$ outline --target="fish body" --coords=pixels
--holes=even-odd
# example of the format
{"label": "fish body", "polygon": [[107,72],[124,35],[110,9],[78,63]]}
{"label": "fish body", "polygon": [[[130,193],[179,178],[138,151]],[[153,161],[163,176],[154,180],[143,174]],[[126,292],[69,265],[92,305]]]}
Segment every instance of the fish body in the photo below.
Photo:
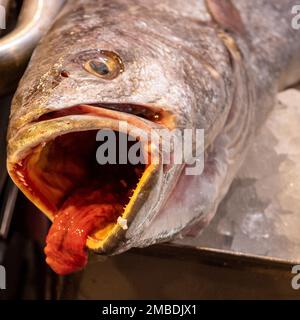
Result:
{"label": "fish body", "polygon": [[[115,199],[118,180],[127,190],[117,193],[124,209],[118,219],[110,220],[87,236],[86,246],[92,250],[106,254],[119,253],[134,247],[141,247],[168,240],[203,228],[212,219],[220,202],[226,193],[246,154],[255,133],[264,122],[274,103],[276,94],[279,90],[299,80],[300,54],[300,33],[291,27],[291,9],[296,3],[291,0],[278,1],[264,0],[230,0],[152,1],[138,0],[76,0],[68,1],[49,32],[37,47],[15,96],[12,109],[8,139],[8,171],[17,185],[55,224],[63,209],[73,196],[77,199],[81,185],[88,185],[105,191],[106,198]],[[146,138],[153,130],[168,129],[176,140],[185,129],[204,131],[204,145],[196,160],[204,159],[203,174],[193,175],[186,173],[197,147],[193,145],[193,151],[183,163],[165,165],[166,158],[174,156],[174,150],[157,150],[149,165],[142,168],[128,167],[119,169],[111,166],[94,167],[96,132],[104,128],[122,132],[119,125],[124,122],[133,131],[137,129],[142,133],[134,138],[141,141],[147,153],[151,149]],[[87,207],[81,204],[82,213]]]}

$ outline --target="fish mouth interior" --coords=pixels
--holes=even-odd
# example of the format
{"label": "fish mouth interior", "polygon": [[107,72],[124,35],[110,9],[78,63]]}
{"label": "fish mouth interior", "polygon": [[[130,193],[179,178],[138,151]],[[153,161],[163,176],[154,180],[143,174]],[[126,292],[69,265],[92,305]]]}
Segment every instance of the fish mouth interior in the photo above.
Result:
{"label": "fish mouth interior", "polygon": [[126,231],[138,214],[141,215],[151,209],[148,201],[158,194],[158,172],[162,173],[161,156],[158,151],[160,142],[153,144],[152,139],[152,129],[157,127],[153,122],[129,113],[132,106],[116,105],[120,108],[125,107],[125,112],[113,109],[115,105],[107,109],[102,106],[81,105],[52,112],[34,121],[19,131],[18,142],[21,146],[13,161],[8,162],[8,169],[15,182],[28,198],[53,221],[47,237],[45,250],[47,263],[59,274],[66,274],[80,269],[87,263],[86,247],[95,251],[107,254],[112,253],[125,239]]}
{"label": "fish mouth interior", "polygon": [[[101,165],[97,163],[96,156],[97,149],[101,143],[96,141],[96,137],[97,131],[86,131],[82,132],[74,132],[60,136],[49,142],[42,148],[38,161],[35,166],[29,162],[28,164],[32,166],[32,170],[46,188],[53,191],[50,193],[56,198],[51,202],[56,204],[57,210],[65,200],[76,190],[80,188],[98,189],[108,190],[113,189],[116,194],[121,205],[125,206],[143,173],[145,169],[145,165],[141,164],[133,165],[129,163],[125,164],[118,164],[118,158],[116,164],[107,164]],[[117,137],[125,134],[116,132]]]}
{"label": "fish mouth interior", "polygon": [[[78,206],[78,210],[84,211],[86,207],[102,201],[107,204],[112,205],[116,208],[111,217],[106,217],[105,225],[102,223],[100,229],[95,222],[95,227],[89,235],[88,240],[91,249],[95,243],[95,249],[100,245],[96,243],[104,240],[117,224],[119,217],[123,217],[126,210],[134,194],[139,192],[139,185],[152,165],[140,163],[134,165],[129,163],[120,165],[117,157],[117,163],[101,165],[96,161],[96,153],[101,143],[96,141],[97,130],[88,131],[73,132],[62,135],[35,148],[22,162],[16,172],[23,185],[37,201],[41,203],[43,208],[47,207],[47,214],[52,221],[65,205]],[[118,142],[126,133],[115,132],[117,140],[116,150],[118,150]],[[128,150],[134,143],[142,144],[142,141],[128,142]],[[96,200],[91,195],[96,193],[100,194]],[[80,202],[69,203],[75,199],[79,198]]]}

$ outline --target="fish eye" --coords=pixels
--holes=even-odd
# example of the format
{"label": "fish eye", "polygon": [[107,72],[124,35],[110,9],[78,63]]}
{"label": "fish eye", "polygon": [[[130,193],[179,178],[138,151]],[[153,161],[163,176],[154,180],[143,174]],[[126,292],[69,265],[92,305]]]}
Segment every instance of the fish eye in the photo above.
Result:
{"label": "fish eye", "polygon": [[110,51],[106,51],[102,50],[98,56],[88,61],[84,64],[84,69],[88,72],[94,75],[103,79],[110,80],[115,79],[118,75],[124,71],[124,66],[120,57],[115,53]]}

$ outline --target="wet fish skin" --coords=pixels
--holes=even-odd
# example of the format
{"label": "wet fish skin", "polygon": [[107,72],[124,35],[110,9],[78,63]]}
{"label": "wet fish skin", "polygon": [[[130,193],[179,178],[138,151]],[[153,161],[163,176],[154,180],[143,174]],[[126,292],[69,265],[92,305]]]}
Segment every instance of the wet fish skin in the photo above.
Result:
{"label": "wet fish skin", "polygon": [[[15,97],[10,123],[8,167],[13,178],[26,194],[25,188],[17,180],[13,172],[14,165],[38,143],[45,141],[44,131],[47,130],[47,139],[51,138],[52,128],[47,122],[40,124],[34,135],[29,134],[37,125],[33,122],[46,113],[79,104],[116,103],[122,112],[122,103],[131,103],[152,106],[159,106],[175,115],[175,128],[204,128],[207,149],[205,171],[201,177],[180,175],[185,166],[174,166],[167,175],[162,172],[154,188],[153,195],[136,214],[123,239],[115,240],[112,252],[120,252],[135,246],[144,246],[167,240],[187,232],[196,224],[200,229],[210,221],[246,154],[248,146],[255,132],[263,122],[274,104],[275,94],[279,88],[298,80],[296,71],[299,61],[300,47],[299,34],[290,27],[290,9],[297,1],[287,0],[282,1],[260,0],[234,0],[225,2],[236,7],[235,15],[231,16],[232,9],[228,11],[228,20],[222,16],[222,1],[158,1],[132,0],[124,1],[76,0],[68,3],[51,30],[36,50]],[[85,62],[98,55],[99,49],[117,52],[126,68],[121,75],[112,81],[102,80],[86,72],[82,67]],[[80,130],[74,122],[72,130]],[[68,72],[68,78],[62,77],[64,71]],[[26,192],[32,202],[36,200]],[[96,125],[92,120],[89,125]]]}
{"label": "wet fish skin", "polygon": [[[232,33],[242,55],[242,64],[246,74],[248,85],[243,86],[241,81],[238,81],[241,91],[248,92],[252,97],[252,102],[248,106],[253,112],[248,130],[253,130],[253,135],[263,125],[269,113],[275,105],[277,92],[299,81],[300,53],[300,33],[291,28],[291,8],[298,3],[294,1],[269,1],[265,0],[245,1],[236,0],[231,2],[237,9],[244,27],[231,29]],[[251,133],[246,140],[240,138],[240,131],[226,131],[231,122],[228,121],[223,131],[216,139],[211,147],[211,156],[206,159],[205,170],[200,179],[193,177],[182,176],[173,193],[162,210],[148,228],[144,228],[144,233],[138,240],[141,247],[159,242],[161,240],[172,240],[175,234],[180,237],[190,234],[195,236],[210,222],[214,215],[220,202],[226,193],[247,152],[248,147],[252,140]],[[237,26],[230,21],[222,20],[217,9],[213,14],[215,20],[221,25],[225,23],[228,28]],[[242,105],[241,110],[245,112],[247,105],[244,98],[235,101],[234,105]],[[232,146],[225,142],[236,137],[240,139],[239,146]],[[234,155],[234,163],[229,155],[232,151]],[[212,170],[219,173],[211,177]],[[219,1],[207,1],[210,2],[219,3]],[[197,193],[190,192],[198,189]],[[228,14],[228,19],[233,18]],[[240,31],[244,29],[245,33]]]}
{"label": "wet fish skin", "polygon": [[[174,236],[181,237],[189,234],[195,237],[210,222],[214,215],[220,202],[225,195],[236,173],[243,162],[252,139],[252,135],[262,126],[275,104],[277,92],[296,83],[300,80],[300,33],[291,27],[291,8],[298,3],[292,0],[280,1],[257,0],[253,1],[234,0],[230,1],[237,9],[244,26],[230,30],[243,57],[241,62],[248,82],[245,86],[242,80],[237,81],[241,94],[249,93],[251,97],[251,102],[247,104],[244,97],[234,103],[243,114],[248,106],[253,112],[250,122],[250,128],[244,127],[244,131],[249,131],[249,135],[246,140],[240,138],[240,133],[227,131],[230,121],[228,121],[224,129],[211,146],[210,156],[206,157],[205,170],[200,179],[196,177],[182,176],[172,195],[167,201],[164,207],[151,224],[138,239],[133,238],[132,243],[138,241],[143,246],[154,244],[163,239],[165,241],[172,240]],[[223,12],[213,11],[213,17],[219,25],[225,24],[229,28],[233,25],[231,21],[224,21],[220,16]],[[236,139],[236,136],[241,140],[238,147],[234,146],[234,151],[230,145],[225,143],[227,139]],[[211,171],[219,172],[212,179]],[[208,2],[219,4],[222,2],[213,0]],[[236,156],[232,157],[225,155],[232,152]],[[190,190],[198,190],[198,192],[190,192]],[[220,4],[218,8],[225,9]],[[228,20],[233,17],[228,14]],[[128,247],[132,246],[129,240]]]}
{"label": "wet fish skin", "polygon": [[[229,65],[229,56],[214,27],[199,26],[199,21],[210,19],[204,8],[204,1],[193,1],[183,7],[181,1],[150,1],[105,1],[93,0],[85,1],[75,0],[67,5],[50,32],[43,40],[35,52],[15,98],[11,126],[13,132],[15,126],[19,129],[24,123],[28,123],[48,111],[63,108],[82,103],[108,102],[125,103],[137,103],[163,106],[177,115],[177,127],[193,126],[204,128],[213,136],[229,111],[232,95],[232,71]],[[83,63],[96,55],[98,49],[112,50],[120,55],[127,71],[112,82],[99,79],[85,71],[82,67]],[[68,71],[70,76],[67,80],[59,75],[62,70]],[[195,20],[194,8],[199,8],[199,18]],[[192,18],[184,16],[193,13]],[[217,96],[219,103],[213,103]],[[194,113],[193,120],[190,114]],[[35,67],[38,63],[40,68]]]}

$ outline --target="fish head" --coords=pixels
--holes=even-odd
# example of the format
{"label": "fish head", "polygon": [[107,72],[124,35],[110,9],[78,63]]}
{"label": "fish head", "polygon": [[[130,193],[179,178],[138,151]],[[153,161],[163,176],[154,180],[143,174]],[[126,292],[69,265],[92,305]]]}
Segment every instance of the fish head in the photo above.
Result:
{"label": "fish head", "polygon": [[[160,16],[149,20],[147,12],[146,19],[123,19],[117,15],[110,14],[109,18],[94,19],[92,15],[82,24],[77,11],[75,19],[70,12],[67,20],[63,13],[37,48],[15,96],[9,135],[9,148],[8,169],[14,181],[25,194],[52,220],[71,194],[82,188],[105,188],[120,194],[123,211],[119,219],[115,219],[100,230],[95,230],[87,239],[88,248],[105,253],[115,252],[131,240],[127,236],[137,238],[161,210],[174,189],[189,159],[183,159],[181,163],[174,163],[174,148],[160,150],[162,138],[161,130],[168,130],[175,141],[185,129],[204,130],[204,148],[210,145],[222,128],[227,118],[233,98],[232,79],[233,73],[230,54],[214,28],[200,25],[192,20],[189,25],[184,21],[167,20]],[[119,146],[122,136],[131,137],[129,145],[134,141],[142,145],[143,159],[148,158],[147,163],[106,164],[100,165],[97,157],[99,132],[107,129],[119,134],[114,145]],[[153,31],[161,29],[161,34]]]}

